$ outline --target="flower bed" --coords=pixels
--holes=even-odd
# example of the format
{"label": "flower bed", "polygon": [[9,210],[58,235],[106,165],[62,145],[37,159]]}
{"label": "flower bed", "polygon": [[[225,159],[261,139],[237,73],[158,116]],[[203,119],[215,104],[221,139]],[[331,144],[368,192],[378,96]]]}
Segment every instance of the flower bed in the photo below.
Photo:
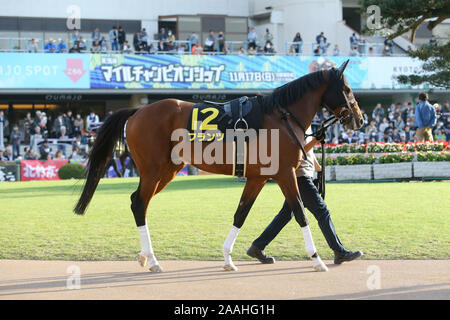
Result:
{"label": "flower bed", "polygon": [[[408,144],[400,143],[384,143],[380,142],[367,144],[325,144],[325,152],[329,154],[334,153],[338,154],[341,153],[388,153],[409,152],[432,151],[450,151],[450,142],[438,141],[440,142],[424,142],[406,143]],[[314,153],[321,153],[321,145],[314,146]]]}

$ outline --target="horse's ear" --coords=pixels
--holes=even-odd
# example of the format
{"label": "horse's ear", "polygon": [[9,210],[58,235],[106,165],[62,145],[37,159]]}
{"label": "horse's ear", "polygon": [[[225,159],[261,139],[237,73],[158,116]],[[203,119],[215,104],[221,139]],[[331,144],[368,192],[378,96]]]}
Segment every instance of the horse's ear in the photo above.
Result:
{"label": "horse's ear", "polygon": [[349,59],[347,59],[339,68],[339,79],[341,79],[346,68],[349,62]]}

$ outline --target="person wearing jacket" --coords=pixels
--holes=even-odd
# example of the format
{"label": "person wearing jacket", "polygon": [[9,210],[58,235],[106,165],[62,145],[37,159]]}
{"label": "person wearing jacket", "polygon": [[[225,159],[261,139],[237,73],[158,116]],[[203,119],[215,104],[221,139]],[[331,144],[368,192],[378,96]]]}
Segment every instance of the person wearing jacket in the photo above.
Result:
{"label": "person wearing jacket", "polygon": [[432,105],[428,101],[428,95],[425,93],[419,93],[419,102],[415,109],[415,118],[414,125],[417,129],[416,130],[416,137],[417,141],[433,141],[432,129],[436,122],[436,112]]}

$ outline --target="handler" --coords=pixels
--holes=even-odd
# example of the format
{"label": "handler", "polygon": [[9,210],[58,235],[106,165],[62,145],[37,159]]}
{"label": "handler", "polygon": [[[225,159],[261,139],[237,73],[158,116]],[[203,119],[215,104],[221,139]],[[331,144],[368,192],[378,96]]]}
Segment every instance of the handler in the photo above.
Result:
{"label": "handler", "polygon": [[[315,156],[312,147],[319,141],[325,138],[324,132],[314,138],[305,147],[307,154],[307,159],[303,159],[300,166],[297,170],[297,181],[301,198],[305,207],[312,213],[317,220],[320,228],[329,246],[334,252],[334,264],[340,264],[347,261],[351,261],[363,255],[361,251],[352,251],[346,250],[340,241],[337,235],[333,224],[331,220],[330,213],[325,203],[313,182],[313,176],[314,170],[320,172],[322,169]],[[252,244],[246,253],[251,257],[258,259],[261,263],[270,264],[275,262],[274,258],[265,254],[264,249],[278,234],[282,229],[292,218],[292,213],[286,201],[279,213],[264,231]],[[311,134],[311,128],[308,128],[307,134]]]}

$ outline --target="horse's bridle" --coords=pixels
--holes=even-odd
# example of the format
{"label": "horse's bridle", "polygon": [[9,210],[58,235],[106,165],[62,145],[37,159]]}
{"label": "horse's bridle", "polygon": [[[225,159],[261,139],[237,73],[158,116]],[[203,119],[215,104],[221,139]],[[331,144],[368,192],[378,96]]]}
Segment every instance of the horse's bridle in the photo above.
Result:
{"label": "horse's bridle", "polygon": [[356,100],[353,94],[351,95],[350,100],[347,96],[344,91],[342,91],[345,101],[346,102],[341,105],[340,105],[333,109],[327,106],[327,107],[341,123],[342,124],[344,124],[354,113],[354,107],[358,105]]}

